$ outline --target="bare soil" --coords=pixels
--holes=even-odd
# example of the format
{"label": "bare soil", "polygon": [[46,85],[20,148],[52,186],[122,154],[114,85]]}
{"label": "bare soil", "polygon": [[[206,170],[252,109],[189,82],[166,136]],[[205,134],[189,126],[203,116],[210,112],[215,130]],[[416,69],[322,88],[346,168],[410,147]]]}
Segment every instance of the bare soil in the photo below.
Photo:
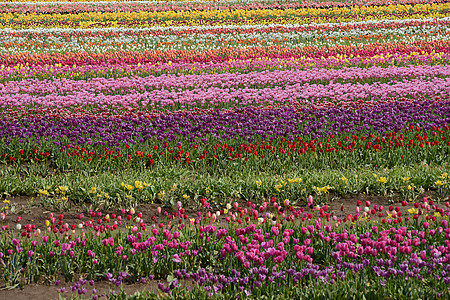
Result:
{"label": "bare soil", "polygon": [[[63,214],[63,219],[64,223],[73,224],[77,224],[81,221],[76,216],[82,212],[87,217],[87,212],[86,208],[79,205],[72,205],[70,209],[66,211],[50,210],[46,209],[42,206],[39,198],[27,196],[6,197],[11,203],[5,203],[0,200],[0,212],[6,206],[10,207],[4,221],[0,223],[7,224],[11,226],[15,226],[17,217],[20,216],[22,225],[33,224],[41,230],[45,228],[45,220],[48,220],[51,212],[57,218],[59,214]],[[402,200],[397,196],[369,195],[361,194],[359,195],[351,195],[344,197],[329,197],[330,201],[328,203],[330,212],[335,209],[336,213],[341,212],[341,205],[345,206],[342,214],[354,214],[357,200],[362,201],[362,208],[366,200],[374,204],[386,206],[392,204],[398,203]],[[151,216],[162,216],[156,211],[161,204],[154,204],[147,203],[139,204],[135,209],[136,213],[142,213],[142,217],[148,224],[151,220]],[[203,213],[208,211],[199,204],[191,203],[184,207],[186,215],[190,218],[195,218],[199,211]],[[238,202],[240,207],[246,207],[247,202],[241,199],[229,199],[228,203]],[[117,208],[106,211],[100,210],[104,214],[108,213],[110,214],[114,213],[120,215],[122,210]],[[294,203],[295,208],[307,206],[305,201]],[[170,213],[176,211],[176,208],[166,207],[161,210]],[[432,196],[432,193],[425,193],[417,198],[418,200],[425,196]],[[218,221],[224,221],[225,216],[221,216]],[[278,203],[283,202],[279,198]],[[11,211],[11,207],[14,207],[14,211]],[[260,203],[252,202],[258,205]],[[214,211],[210,208],[209,210]]]}

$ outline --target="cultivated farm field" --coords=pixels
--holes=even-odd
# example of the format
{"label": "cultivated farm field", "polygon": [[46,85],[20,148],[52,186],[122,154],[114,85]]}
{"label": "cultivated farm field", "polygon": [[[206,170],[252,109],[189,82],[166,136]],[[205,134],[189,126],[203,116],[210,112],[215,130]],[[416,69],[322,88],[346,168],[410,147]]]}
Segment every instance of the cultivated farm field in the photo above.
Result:
{"label": "cultivated farm field", "polygon": [[7,299],[400,299],[450,299],[450,2],[445,0],[303,1],[243,0],[203,1],[0,1],[0,297]]}

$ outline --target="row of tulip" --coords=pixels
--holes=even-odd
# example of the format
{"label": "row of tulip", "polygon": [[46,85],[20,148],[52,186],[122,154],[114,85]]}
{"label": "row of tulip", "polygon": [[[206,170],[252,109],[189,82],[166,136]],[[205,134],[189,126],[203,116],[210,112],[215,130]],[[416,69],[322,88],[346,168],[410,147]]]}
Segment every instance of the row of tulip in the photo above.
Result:
{"label": "row of tulip", "polygon": [[231,73],[202,74],[196,75],[178,76],[173,74],[169,75],[138,77],[103,78],[99,77],[88,80],[75,80],[64,78],[56,79],[52,81],[31,79],[19,81],[10,81],[0,84],[0,96],[4,97],[8,95],[25,94],[41,96],[48,95],[70,95],[75,91],[80,93],[105,94],[123,94],[159,90],[167,90],[173,92],[183,90],[195,91],[199,89],[219,88],[223,89],[230,88],[261,88],[277,86],[284,87],[299,84],[299,85],[321,83],[333,86],[333,82],[348,83],[354,84],[358,82],[363,83],[375,81],[384,81],[388,82],[395,81],[417,79],[423,80],[429,78],[444,78],[450,76],[450,69],[444,65],[427,66],[419,65],[420,66],[397,67],[393,66],[384,68],[380,67],[362,68],[349,68],[333,69],[313,68],[306,70],[291,69],[284,71],[278,70],[270,72],[254,72],[241,74]]}
{"label": "row of tulip", "polygon": [[[208,296],[226,295],[232,297],[271,295],[283,293],[287,296],[314,295],[325,289],[335,295],[353,292],[345,284],[363,283],[365,294],[405,296],[431,298],[448,297],[450,284],[449,255],[449,202],[438,203],[426,198],[411,204],[404,201],[400,205],[385,207],[366,201],[356,203],[355,213],[331,210],[328,205],[317,205],[311,195],[307,201],[308,208],[291,206],[288,199],[279,200],[274,197],[262,204],[248,202],[242,206],[238,202],[230,203],[216,211],[207,209],[210,204],[206,199],[200,199],[207,211],[189,217],[182,202],[178,202],[173,212],[164,212],[158,207],[156,215],[145,215],[130,208],[109,214],[92,210],[77,215],[78,220],[71,224],[67,223],[63,214],[50,214],[44,224],[21,224],[21,218],[1,213],[3,235],[0,241],[0,261],[3,267],[2,277],[8,286],[15,286],[22,275],[27,282],[36,282],[41,279],[54,283],[62,296],[73,291],[81,295],[88,293],[84,284],[95,285],[95,280],[106,279],[118,286],[125,282],[156,280],[168,280],[168,287],[163,281],[157,285],[161,292],[176,296],[184,293],[176,280],[192,281],[192,293],[204,292]],[[68,289],[59,285],[68,285],[78,274],[84,274],[83,278]],[[64,276],[66,283],[56,279],[60,275]],[[216,266],[211,271],[204,270],[211,265]],[[299,292],[306,286],[309,291]],[[399,284],[409,288],[400,289]],[[216,224],[219,217],[223,220]]]}
{"label": "row of tulip", "polygon": [[79,90],[63,93],[49,92],[42,95],[16,93],[17,88],[12,88],[9,92],[3,93],[0,102],[0,107],[63,107],[77,106],[82,107],[90,106],[99,107],[142,107],[149,110],[177,110],[190,109],[195,107],[205,109],[214,109],[253,106],[269,106],[325,104],[329,102],[340,103],[348,102],[352,104],[358,101],[370,101],[374,99],[385,101],[393,97],[406,97],[417,98],[421,96],[427,96],[440,95],[444,97],[449,96],[450,84],[450,77],[443,78],[402,80],[385,83],[375,82],[371,84],[364,83],[339,83],[319,84],[299,83],[281,86],[269,85],[255,88],[249,87],[242,83],[243,88],[235,87],[227,88],[217,87],[195,88],[183,90],[161,90],[153,89],[149,91],[138,91],[131,87],[132,94],[122,89],[115,93],[114,89],[106,91]]}
{"label": "row of tulip", "polygon": [[343,26],[324,27],[317,29],[304,26],[263,26],[242,28],[237,26],[222,27],[213,29],[163,30],[159,29],[155,30],[115,31],[112,35],[110,31],[105,29],[93,32],[84,30],[76,32],[70,36],[68,31],[61,32],[55,31],[54,34],[16,31],[6,31],[0,32],[8,42],[0,43],[0,52],[18,53],[25,52],[45,53],[50,52],[104,52],[156,50],[211,50],[226,47],[237,48],[257,46],[278,46],[303,48],[312,46],[323,47],[379,42],[407,42],[411,43],[418,40],[429,41],[446,40],[449,33],[448,28],[449,22],[446,18],[428,22],[421,22],[385,23],[380,26],[375,23],[370,26],[362,26],[357,27],[373,27],[369,29],[355,29],[347,25]]}
{"label": "row of tulip", "polygon": [[404,19],[382,20],[354,21],[343,23],[337,23],[333,22],[320,24],[305,24],[301,25],[295,24],[244,25],[240,26],[232,25],[193,26],[165,27],[127,28],[120,28],[116,27],[106,28],[93,28],[89,29],[75,28],[51,28],[47,29],[37,28],[22,29],[18,30],[9,28],[2,29],[1,33],[9,37],[26,37],[31,34],[31,38],[43,37],[46,33],[51,33],[58,36],[60,35],[69,38],[72,36],[78,37],[93,36],[116,36],[120,33],[131,35],[141,33],[145,34],[147,33],[162,35],[177,35],[210,33],[215,34],[227,33],[233,31],[240,33],[246,33],[272,31],[275,29],[284,32],[301,32],[306,31],[335,32],[344,32],[352,30],[373,30],[383,28],[389,29],[416,26],[418,31],[423,29],[420,27],[435,26],[437,29],[448,24],[448,18],[430,19],[425,18],[421,19]]}
{"label": "row of tulip", "polygon": [[356,6],[345,8],[332,8],[328,9],[314,8],[304,8],[280,10],[265,9],[243,10],[245,9],[227,10],[218,9],[205,11],[186,11],[176,12],[172,11],[154,12],[141,11],[137,12],[90,12],[84,13],[38,14],[34,13],[16,14],[0,14],[0,28],[12,28],[16,29],[35,28],[56,28],[122,27],[181,26],[228,25],[275,24],[279,23],[302,24],[359,21],[389,19],[408,19],[439,18],[448,17],[450,3],[431,3],[433,4],[401,5],[377,6]]}
{"label": "row of tulip", "polygon": [[448,131],[450,120],[450,106],[449,101],[437,97],[435,101],[412,101],[384,103],[371,108],[365,107],[352,109],[332,107],[327,109],[311,108],[292,109],[244,108],[228,112],[218,110],[205,114],[173,113],[147,118],[140,116],[134,119],[130,116],[98,118],[69,116],[63,119],[55,119],[51,115],[41,118],[21,117],[16,120],[4,119],[0,121],[2,129],[0,135],[5,143],[0,149],[3,163],[18,166],[31,163],[51,164],[62,171],[71,169],[100,170],[135,168],[156,168],[176,164],[195,169],[227,169],[238,162],[255,171],[266,169],[277,170],[285,167],[312,168],[319,169],[325,165],[332,167],[357,168],[361,165],[381,167],[390,167],[400,164],[408,165],[421,162],[436,163],[445,163],[449,154],[450,137]]}
{"label": "row of tulip", "polygon": [[412,66],[445,65],[449,60],[449,54],[442,52],[413,52],[406,54],[387,51],[385,53],[363,56],[341,55],[318,58],[303,57],[297,58],[283,58],[260,57],[246,60],[232,59],[214,64],[197,62],[192,63],[174,62],[152,64],[148,63],[143,64],[139,63],[130,65],[122,63],[107,65],[103,64],[89,65],[64,65],[60,64],[42,65],[19,64],[13,67],[0,66],[0,82],[5,83],[9,81],[20,81],[35,78],[42,81],[50,81],[56,79],[89,80],[99,77],[103,78],[140,77],[155,76],[175,74],[185,75],[194,74],[236,73],[243,74],[251,72],[256,72],[286,70],[300,70],[320,68],[323,70],[356,67],[361,69],[376,66],[380,67],[399,66]]}
{"label": "row of tulip", "polygon": [[[236,59],[245,60],[262,58],[269,59],[316,59],[326,60],[325,64],[331,63],[326,59],[338,59],[332,63],[344,62],[350,58],[357,57],[356,61],[360,63],[365,60],[377,62],[384,60],[382,56],[395,55],[390,57],[389,64],[399,56],[414,59],[416,55],[424,55],[426,60],[441,59],[441,53],[449,53],[450,41],[443,40],[437,41],[391,42],[354,45],[339,45],[327,48],[313,46],[304,48],[279,46],[240,48],[223,47],[219,49],[195,51],[191,50],[169,50],[127,51],[96,53],[81,52],[49,53],[35,53],[31,52],[21,53],[0,53],[0,57],[3,66],[34,65],[48,66],[61,64],[66,66],[81,65],[87,65],[148,64],[166,63],[170,65],[175,62],[180,63],[218,63]],[[312,62],[308,60],[308,67]]]}
{"label": "row of tulip", "polygon": [[[19,120],[25,117],[34,119],[49,118],[56,120],[72,118],[103,119],[117,119],[140,118],[153,119],[165,115],[179,114],[190,115],[206,115],[214,113],[217,109],[201,109],[197,108],[171,111],[143,110],[137,107],[133,108],[127,107],[118,107],[114,108],[102,107],[95,108],[91,107],[71,107],[57,108],[53,107],[19,108],[6,108],[0,112],[3,121]],[[295,110],[299,111],[302,109],[324,109],[337,108],[341,109],[345,108],[351,110],[376,107],[382,104],[411,102],[410,98],[390,98],[385,101],[359,101],[355,103],[349,102],[328,102],[311,104],[295,105],[290,106]],[[439,101],[444,100],[438,96],[433,97],[419,97],[416,101],[421,102],[425,100]],[[235,112],[236,107],[228,109],[222,109],[222,113],[230,113]]]}
{"label": "row of tulip", "polygon": [[[197,140],[205,139],[211,134],[210,139],[214,140],[233,139],[240,136],[248,140],[284,137],[286,138],[300,135],[306,137],[311,136],[312,139],[351,132],[355,134],[361,132],[366,135],[375,132],[382,134],[392,131],[398,132],[411,126],[416,126],[428,130],[434,126],[448,125],[449,100],[437,97],[432,100],[425,100],[381,103],[374,107],[354,106],[352,110],[334,107],[322,109],[312,108],[295,108],[283,107],[279,109],[271,108],[242,108],[227,112],[216,110],[209,114],[194,114],[184,113],[162,114],[158,117],[144,118],[132,118],[128,115],[121,118],[97,118],[77,117],[60,119],[53,119],[50,115],[43,118],[32,118],[24,117],[14,120],[7,118],[2,119],[2,135],[6,145],[17,138],[22,139],[22,143],[41,142],[45,138],[51,138],[63,143],[65,139],[73,140],[73,144],[81,145],[85,143],[109,143],[113,147],[117,142],[137,144],[135,140],[141,139],[151,141],[155,138],[162,143],[178,141],[191,143]],[[82,126],[75,131],[74,125]],[[83,127],[88,130],[87,125],[91,131],[82,131]]]}
{"label": "row of tulip", "polygon": [[73,1],[69,2],[61,1],[39,1],[29,2],[30,1],[19,2],[15,1],[7,2],[0,1],[0,13],[44,13],[48,14],[59,13],[101,12],[134,11],[181,11],[198,10],[227,9],[293,9],[305,7],[318,8],[343,7],[360,6],[383,6],[395,4],[412,5],[439,2],[443,0],[399,0],[387,1],[383,0],[357,1],[353,0],[343,2],[338,0],[330,1],[307,1],[303,2],[291,1],[277,2],[269,0],[260,0],[250,3],[246,1],[200,1],[180,1],[175,3],[163,1],[129,1],[117,2],[103,1]]}

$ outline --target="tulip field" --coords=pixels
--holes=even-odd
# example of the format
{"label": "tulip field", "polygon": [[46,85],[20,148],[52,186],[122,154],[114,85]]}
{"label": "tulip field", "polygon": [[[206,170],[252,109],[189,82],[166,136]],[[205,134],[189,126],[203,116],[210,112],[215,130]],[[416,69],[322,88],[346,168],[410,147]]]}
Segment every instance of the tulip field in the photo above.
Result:
{"label": "tulip field", "polygon": [[450,2],[446,0],[326,0],[295,0],[97,1],[0,1],[0,298],[10,299],[450,299]]}

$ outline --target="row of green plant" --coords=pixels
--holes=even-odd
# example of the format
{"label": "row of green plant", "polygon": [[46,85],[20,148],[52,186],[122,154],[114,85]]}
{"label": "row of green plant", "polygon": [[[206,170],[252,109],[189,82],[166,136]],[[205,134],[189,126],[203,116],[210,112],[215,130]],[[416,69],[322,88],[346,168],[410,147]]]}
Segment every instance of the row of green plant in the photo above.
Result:
{"label": "row of green plant", "polygon": [[443,197],[450,192],[450,164],[434,165],[416,164],[409,167],[397,166],[387,169],[368,168],[333,170],[326,171],[310,169],[288,170],[282,175],[270,171],[257,173],[249,169],[231,172],[225,176],[220,174],[209,174],[174,166],[163,168],[140,170],[129,169],[118,172],[107,172],[90,174],[82,171],[64,174],[49,174],[41,166],[30,167],[25,175],[10,167],[5,167],[0,170],[0,192],[3,196],[28,195],[40,196],[45,206],[62,209],[66,208],[72,203],[91,205],[95,208],[100,206],[111,207],[119,204],[125,207],[135,206],[139,203],[148,203],[153,202],[171,206],[178,201],[189,203],[198,203],[198,199],[205,197],[211,199],[219,205],[228,198],[237,198],[262,201],[273,195],[293,201],[304,199],[309,195],[314,195],[322,202],[330,201],[335,197],[342,197],[364,193],[368,194],[389,196],[393,199],[413,200],[426,191],[432,190],[438,197]]}

